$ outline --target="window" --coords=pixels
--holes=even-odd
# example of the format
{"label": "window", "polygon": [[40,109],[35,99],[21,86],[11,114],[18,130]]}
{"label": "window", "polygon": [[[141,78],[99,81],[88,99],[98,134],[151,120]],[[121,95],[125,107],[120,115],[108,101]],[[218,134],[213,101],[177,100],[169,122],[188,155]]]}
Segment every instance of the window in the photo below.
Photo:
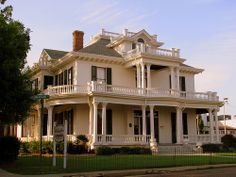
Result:
{"label": "window", "polygon": [[58,85],[73,85],[73,67],[69,68],[71,69],[65,70],[57,75],[55,77],[55,83],[53,83],[57,86]]}
{"label": "window", "polygon": [[183,133],[184,135],[188,135],[188,124],[187,117],[187,113],[183,113],[182,115],[183,123]]}
{"label": "window", "polygon": [[64,80],[63,83],[65,85],[67,85],[68,75],[68,70],[65,70],[63,73]]}
{"label": "window", "polygon": [[93,66],[91,68],[91,80],[94,81],[99,81],[107,83],[109,85],[113,84],[112,83],[112,69],[110,68],[105,68]]}
{"label": "window", "polygon": [[111,135],[112,135],[112,110],[111,109],[107,109],[106,112],[106,134]]}
{"label": "window", "polygon": [[68,71],[68,85],[73,85],[73,67],[71,67]]}
{"label": "window", "polygon": [[33,79],[32,86],[33,91],[34,90],[38,90],[39,88],[38,89],[39,82],[37,77],[34,81]]}
{"label": "window", "polygon": [[136,41],[140,43],[145,43],[143,39],[141,38],[140,38]]}
{"label": "window", "polygon": [[182,97],[186,97],[186,91],[185,78],[184,76],[180,76],[179,79],[179,88],[181,92],[180,93]]}
{"label": "window", "polygon": [[97,79],[98,83],[100,80],[102,82],[106,82],[106,68],[103,68],[97,67]]}
{"label": "window", "polygon": [[44,89],[48,89],[46,88],[50,85],[53,85],[53,76],[44,76]]}
{"label": "window", "polygon": [[54,123],[55,121],[57,125],[60,124],[64,125],[64,120],[67,120],[67,134],[73,134],[73,109],[71,109],[71,110],[58,113],[55,114],[54,119]]}
{"label": "window", "polygon": [[179,84],[180,88],[180,91],[186,91],[185,78],[184,76],[180,76],[179,78],[179,82],[180,86]]}
{"label": "window", "polygon": [[136,44],[134,43],[132,43],[132,50],[136,48]]}

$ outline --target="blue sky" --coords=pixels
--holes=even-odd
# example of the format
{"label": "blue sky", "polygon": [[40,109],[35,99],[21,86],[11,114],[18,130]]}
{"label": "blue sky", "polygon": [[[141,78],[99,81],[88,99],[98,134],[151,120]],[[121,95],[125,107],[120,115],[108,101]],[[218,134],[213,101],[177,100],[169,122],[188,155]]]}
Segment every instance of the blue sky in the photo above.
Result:
{"label": "blue sky", "polygon": [[205,69],[205,71],[196,77],[196,91],[217,91],[221,100],[225,97],[229,98],[229,103],[226,107],[226,113],[236,115],[236,68],[236,1],[234,0],[70,0],[66,1],[60,0],[42,0],[38,1],[26,0],[8,0],[7,3],[13,5],[14,10],[13,15],[14,18],[24,23],[26,27],[31,28],[31,42],[32,46],[27,58],[28,64],[31,65],[38,60],[40,54],[43,48],[72,51],[72,32],[77,29],[85,32],[85,43],[87,43],[90,36],[95,34],[103,28],[109,31],[120,32],[125,28],[135,32],[140,30],[145,29],[152,34],[157,34],[160,41],[165,42],[164,48],[176,47],[181,49],[181,57],[187,59],[186,64]]}

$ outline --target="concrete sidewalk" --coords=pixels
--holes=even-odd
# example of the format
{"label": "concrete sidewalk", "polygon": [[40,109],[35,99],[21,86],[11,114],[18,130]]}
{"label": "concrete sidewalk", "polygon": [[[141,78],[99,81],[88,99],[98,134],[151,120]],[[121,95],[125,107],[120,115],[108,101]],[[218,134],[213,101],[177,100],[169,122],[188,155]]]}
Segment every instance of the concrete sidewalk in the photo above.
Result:
{"label": "concrete sidewalk", "polygon": [[87,172],[77,173],[57,174],[52,174],[32,175],[19,175],[10,173],[1,169],[0,170],[0,177],[121,177],[130,176],[130,177],[134,175],[160,174],[174,172],[185,171],[202,169],[217,168],[232,167],[236,167],[236,164],[221,164],[219,165],[211,165],[193,166],[173,167],[164,168],[160,168],[140,169],[123,170],[105,171]]}

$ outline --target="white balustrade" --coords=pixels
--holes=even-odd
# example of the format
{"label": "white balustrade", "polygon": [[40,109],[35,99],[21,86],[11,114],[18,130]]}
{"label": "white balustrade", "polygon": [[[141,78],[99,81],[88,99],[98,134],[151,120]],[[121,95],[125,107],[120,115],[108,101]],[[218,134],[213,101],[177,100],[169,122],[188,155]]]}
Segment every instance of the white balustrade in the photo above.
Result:
{"label": "white balustrade", "polygon": [[99,83],[95,81],[91,81],[86,85],[81,86],[77,85],[71,85],[53,86],[49,86],[47,90],[48,94],[52,96],[54,95],[73,94],[77,94],[75,93],[82,94],[80,93],[85,94],[93,92],[104,93],[133,96],[157,97],[173,97],[191,100],[201,100],[214,101],[218,101],[218,96],[213,92],[202,93],[200,92],[185,92],[172,89],[152,88],[143,89],[141,88],[132,88],[120,86],[110,85],[105,84],[107,83]]}
{"label": "white balustrade", "polygon": [[129,51],[123,54],[123,57],[127,60],[133,59],[132,58],[132,57],[141,53],[149,54],[151,55],[160,56],[169,57],[178,58],[180,57],[179,50],[180,49],[174,49],[176,48],[169,49],[155,48],[148,46],[144,44],[140,44],[142,45],[137,45],[137,48]]}
{"label": "white balustrade", "polygon": [[131,144],[129,145],[136,144],[148,144],[150,140],[150,135],[97,135],[97,138],[98,144],[111,144],[118,145],[116,144],[122,145],[126,145]]}

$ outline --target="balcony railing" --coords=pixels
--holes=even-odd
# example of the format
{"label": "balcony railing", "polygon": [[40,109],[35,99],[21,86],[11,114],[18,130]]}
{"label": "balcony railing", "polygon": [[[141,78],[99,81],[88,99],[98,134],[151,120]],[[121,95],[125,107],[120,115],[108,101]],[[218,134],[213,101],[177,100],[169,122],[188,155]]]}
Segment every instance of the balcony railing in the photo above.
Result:
{"label": "balcony railing", "polygon": [[126,60],[130,60],[135,56],[142,53],[144,54],[148,54],[158,56],[175,58],[179,58],[180,56],[180,50],[175,48],[169,49],[155,48],[148,46],[144,44],[139,44],[136,49],[131,50],[123,54],[123,56]]}
{"label": "balcony railing", "polygon": [[204,93],[200,92],[185,92],[177,90],[169,89],[149,88],[151,89],[133,88],[110,85],[105,84],[96,82],[97,81],[92,81],[85,85],[81,86],[77,85],[73,85],[53,86],[49,86],[47,91],[50,96],[72,94],[82,94],[99,93],[103,93],[120,95],[127,96],[134,96],[155,97],[172,97],[185,99],[192,100],[199,100],[214,101],[218,101],[219,99],[215,92],[208,92]]}

